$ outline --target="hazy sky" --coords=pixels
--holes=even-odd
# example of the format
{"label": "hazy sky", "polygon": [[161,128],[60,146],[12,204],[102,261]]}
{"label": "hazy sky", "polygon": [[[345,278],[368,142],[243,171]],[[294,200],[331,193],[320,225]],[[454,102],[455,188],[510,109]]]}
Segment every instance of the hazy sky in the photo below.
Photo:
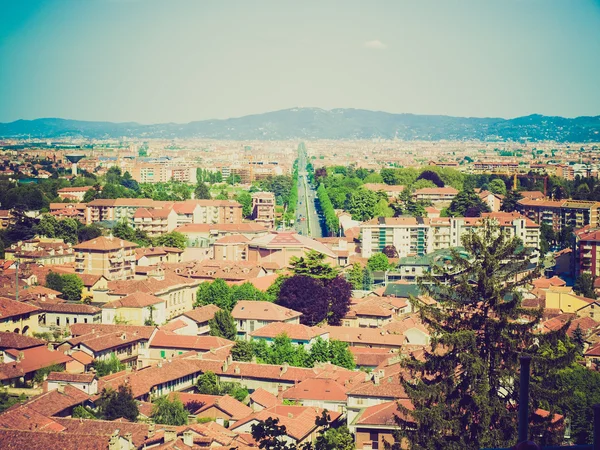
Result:
{"label": "hazy sky", "polygon": [[569,116],[600,115],[600,0],[393,0],[389,1],[183,0],[0,0],[0,122],[47,117],[151,123],[225,118],[298,106],[347,107],[425,114],[514,117],[534,113]]}

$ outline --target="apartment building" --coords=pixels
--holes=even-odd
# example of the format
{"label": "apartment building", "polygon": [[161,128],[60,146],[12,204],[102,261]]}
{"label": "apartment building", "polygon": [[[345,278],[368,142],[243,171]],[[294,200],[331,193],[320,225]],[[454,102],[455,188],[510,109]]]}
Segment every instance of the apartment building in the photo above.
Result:
{"label": "apartment building", "polygon": [[464,217],[431,219],[427,218],[402,217],[392,218],[376,218],[361,225],[362,241],[362,256],[367,258],[378,252],[382,252],[386,246],[391,245],[395,247],[399,257],[412,256],[421,256],[445,248],[462,246],[461,240],[465,233],[482,225],[484,219],[488,218],[498,223],[501,228],[508,230],[511,236],[518,236],[523,242],[525,247],[536,249],[539,245],[539,225],[527,218],[517,213],[486,213],[480,218],[468,218]]}
{"label": "apartment building", "polygon": [[434,203],[444,202],[449,204],[454,198],[458,193],[459,191],[454,188],[450,187],[437,187],[435,188],[427,188],[417,189],[413,194],[413,199],[417,201],[426,201]]}
{"label": "apartment building", "polygon": [[554,231],[559,232],[562,228],[567,227],[580,228],[589,225],[592,227],[597,227],[599,223],[600,209],[600,202],[572,200],[538,200],[526,198],[519,201],[517,208],[520,213],[539,224],[544,223],[553,227]]}
{"label": "apartment building", "polygon": [[265,226],[266,228],[270,229],[274,228],[275,220],[275,195],[271,192],[258,192],[253,194],[252,195],[252,217],[254,221]]}
{"label": "apartment building", "polygon": [[600,276],[600,230],[596,229],[587,229],[584,231],[575,233],[576,245],[576,270],[578,273],[587,272],[591,273],[595,277]]}
{"label": "apartment building", "polygon": [[82,223],[86,222],[86,203],[50,203],[49,208],[49,213],[53,216],[58,220],[62,220],[66,218],[72,218],[77,220]]}
{"label": "apartment building", "polygon": [[93,188],[90,186],[84,186],[82,187],[68,187],[62,188],[57,191],[58,195],[61,199],[68,200],[75,200],[80,202],[83,201],[86,192]]}
{"label": "apartment building", "polygon": [[75,256],[71,243],[65,243],[62,239],[41,237],[25,241],[20,241],[5,249],[5,259],[10,260],[17,260],[21,262],[27,262],[45,265],[60,265],[69,264],[75,261]]}
{"label": "apartment building", "polygon": [[475,172],[483,173],[494,172],[511,173],[515,173],[519,171],[519,162],[495,161],[478,161],[473,164],[473,168]]}
{"label": "apartment building", "polygon": [[382,252],[386,246],[394,246],[400,257],[411,255],[423,255],[433,251],[432,229],[430,225],[430,219],[426,218],[402,217],[387,218],[379,217],[371,220],[360,226],[362,235],[362,256],[367,259],[376,253]]}
{"label": "apartment building", "polygon": [[86,210],[86,224],[96,223],[103,221],[116,221],[125,220],[128,222],[132,222],[135,212],[140,208],[153,208],[155,203],[153,199],[138,199],[120,198],[118,199],[97,199],[87,203]]}
{"label": "apartment building", "polygon": [[173,208],[162,208],[158,209],[150,208],[138,208],[133,215],[133,227],[147,233],[151,237],[159,236],[166,233],[173,231],[178,225],[177,221],[178,215]]}
{"label": "apartment building", "polygon": [[102,275],[108,280],[130,280],[134,278],[135,272],[136,258],[135,249],[139,245],[111,236],[102,236],[97,238],[81,243],[73,247],[75,254],[75,267],[76,273],[81,273],[95,275]]}

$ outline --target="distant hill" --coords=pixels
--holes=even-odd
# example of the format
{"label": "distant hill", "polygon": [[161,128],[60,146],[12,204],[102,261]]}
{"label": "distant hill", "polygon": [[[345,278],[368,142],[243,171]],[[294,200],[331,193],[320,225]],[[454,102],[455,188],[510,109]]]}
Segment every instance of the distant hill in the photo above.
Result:
{"label": "distant hill", "polygon": [[252,139],[263,140],[310,139],[365,139],[378,138],[410,140],[468,140],[473,139],[493,141],[512,140],[516,141],[527,140],[532,141],[553,140],[561,142],[600,142],[600,116],[569,118],[533,115],[511,119],[491,118],[471,118],[431,115],[397,114],[356,109],[341,109],[325,110],[317,108],[293,108],[272,112],[229,119],[199,121],[182,124],[171,123],[150,125],[127,123],[98,122],[55,119],[18,120],[10,123],[0,123],[0,137],[58,138],[63,137],[110,138],[128,137],[147,138],[207,138],[241,140]]}

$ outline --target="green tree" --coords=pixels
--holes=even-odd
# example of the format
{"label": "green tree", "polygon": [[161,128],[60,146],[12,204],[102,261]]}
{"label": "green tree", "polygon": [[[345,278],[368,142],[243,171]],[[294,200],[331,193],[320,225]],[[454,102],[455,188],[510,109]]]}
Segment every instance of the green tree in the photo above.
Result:
{"label": "green tree", "polygon": [[56,291],[62,292],[62,288],[63,286],[62,281],[62,277],[57,273],[50,271],[46,277],[46,287],[47,287]]}
{"label": "green tree", "polygon": [[594,282],[595,280],[592,274],[587,272],[584,272],[579,275],[576,280],[573,289],[576,294],[583,296],[587,298],[596,299],[597,297],[594,287]]}
{"label": "green tree", "polygon": [[226,310],[221,310],[215,312],[213,319],[209,320],[210,335],[224,338],[230,340],[235,340],[237,334],[237,330],[235,322],[230,312]]}
{"label": "green tree", "polygon": [[72,418],[91,419],[97,419],[97,417],[94,413],[90,408],[80,405],[78,405],[73,409]]}
{"label": "green tree", "polygon": [[239,361],[248,362],[252,361],[253,355],[254,357],[254,352],[252,343],[244,340],[237,340],[235,344],[232,348],[230,353],[234,361]]}
{"label": "green tree", "polygon": [[297,257],[292,257],[290,261],[291,271],[296,275],[304,275],[320,279],[334,279],[338,274],[338,270],[329,264],[324,262],[325,258],[325,255],[311,249],[305,256],[299,258]]}
{"label": "green tree", "polygon": [[376,204],[373,213],[374,213],[374,217],[393,217],[394,213],[394,210],[389,206],[389,202],[388,201],[383,199],[379,199],[379,200]]}
{"label": "green tree", "polygon": [[173,426],[187,425],[188,413],[178,395],[176,395],[171,401],[167,395],[164,395],[157,398],[153,401],[152,418],[155,423]]}
{"label": "green tree", "polygon": [[240,300],[267,300],[267,296],[250,282],[245,282],[240,285],[234,285],[230,287],[231,295],[231,300],[234,305]]}
{"label": "green tree", "polygon": [[154,239],[154,244],[157,246],[173,247],[174,248],[185,249],[187,245],[187,241],[186,236],[178,232],[174,231],[172,232],[163,234],[159,236]]}
{"label": "green tree", "polygon": [[[459,274],[449,275],[448,284],[430,274],[422,277],[419,283],[421,290],[436,300],[440,306],[428,305],[418,299],[412,299],[421,319],[430,329],[433,335],[431,350],[426,350],[422,362],[413,357],[403,362],[409,372],[421,374],[419,378],[404,377],[402,384],[414,407],[411,411],[401,405],[396,440],[407,439],[413,449],[447,448],[452,449],[473,449],[511,446],[516,435],[516,414],[514,406],[519,403],[515,376],[519,370],[519,355],[551,338],[555,340],[558,335],[546,336],[533,332],[541,314],[523,309],[519,289],[530,281],[532,276],[520,278],[516,275],[525,272],[529,262],[526,252],[518,238],[506,236],[493,221],[485,220],[480,230],[469,232],[463,239],[463,245],[471,257],[467,258],[452,249],[453,267]],[[546,395],[543,385],[533,382],[537,377],[544,378],[544,368],[557,367],[569,362],[562,357],[557,359],[547,358],[535,353],[532,380],[532,411],[541,406],[541,401]]]}
{"label": "green tree", "polygon": [[117,391],[110,389],[103,389],[97,403],[101,416],[106,420],[114,420],[124,418],[130,421],[135,422],[139,414],[138,405],[134,398],[130,387],[125,385],[119,386]]}
{"label": "green tree", "polygon": [[365,221],[375,217],[375,210],[378,200],[376,193],[372,192],[372,191],[361,188],[350,193],[346,207],[347,211],[351,213],[354,220]]}
{"label": "green tree", "polygon": [[229,311],[233,309],[234,305],[232,299],[232,293],[231,289],[224,280],[218,278],[211,282],[204,282],[199,285],[196,297],[196,306],[202,306],[210,304],[214,304],[220,308]]}
{"label": "green tree", "polygon": [[80,301],[82,297],[83,283],[81,279],[78,275],[74,274],[65,274],[61,275],[62,281],[62,292],[65,299],[71,301]]}
{"label": "green tree", "polygon": [[373,275],[371,270],[367,265],[364,269],[363,274],[363,290],[371,290],[373,287]]}
{"label": "green tree", "polygon": [[319,362],[327,362],[331,361],[331,357],[330,346],[329,342],[324,340],[319,336],[315,341],[312,346],[309,354],[309,358],[307,361],[307,365],[310,367],[314,366],[314,363]]}
{"label": "green tree", "polygon": [[108,170],[105,177],[106,178],[106,182],[110,184],[120,184],[121,180],[122,173],[120,168],[116,166],[111,166]]}
{"label": "green tree", "polygon": [[0,392],[0,413],[1,413],[17,403],[22,403],[28,399],[23,394],[19,397],[15,397],[8,394],[6,390],[2,389]]}
{"label": "green tree", "polygon": [[505,196],[507,192],[506,185],[503,180],[498,178],[493,180],[488,184],[488,188],[490,192],[501,195]]}
{"label": "green tree", "polygon": [[195,198],[198,199],[212,199],[209,188],[208,187],[204,182],[199,182],[194,191]]}
{"label": "green tree", "polygon": [[329,345],[329,352],[331,356],[331,363],[336,365],[350,370],[354,370],[356,368],[356,364],[353,356],[349,349],[348,343],[336,340],[330,340]]}
{"label": "green tree", "polygon": [[506,195],[502,201],[501,211],[508,212],[513,212],[517,210],[518,202],[523,198],[519,191],[514,190],[510,190],[512,191],[508,191]]}
{"label": "green tree", "polygon": [[56,237],[62,239],[67,243],[76,244],[78,241],[78,232],[80,224],[76,219],[70,218],[66,218],[59,221],[56,228]]}
{"label": "green tree", "polygon": [[49,214],[43,214],[40,218],[39,222],[34,226],[34,230],[36,234],[40,236],[44,236],[50,238],[55,238],[57,234],[58,220],[53,216]]}
{"label": "green tree", "polygon": [[347,278],[348,282],[352,285],[353,289],[359,290],[363,288],[363,270],[359,262],[355,262],[350,269],[347,274]]}
{"label": "green tree", "polygon": [[125,366],[118,358],[115,353],[112,353],[110,357],[106,360],[94,360],[93,365],[96,374],[99,378],[110,374],[119,372],[125,370]]}
{"label": "green tree", "polygon": [[464,189],[466,190],[460,191],[452,201],[448,209],[450,214],[455,217],[480,217],[482,213],[490,212],[489,206],[471,189]]}
{"label": "green tree", "polygon": [[376,253],[368,259],[367,266],[371,271],[384,271],[389,269],[390,265],[388,257],[383,253]]}
{"label": "green tree", "polygon": [[220,391],[218,379],[215,373],[207,371],[199,376],[196,385],[198,393],[203,394],[216,395],[220,395]]}
{"label": "green tree", "polygon": [[579,354],[583,354],[583,352],[585,345],[585,337],[581,328],[579,324],[578,324],[576,329],[573,331],[573,335],[572,339],[574,344],[575,344]]}
{"label": "green tree", "polygon": [[250,193],[246,191],[242,191],[235,196],[235,200],[239,202],[242,206],[242,213],[245,218],[250,218],[253,212],[252,209],[252,197]]}
{"label": "green tree", "polygon": [[102,231],[99,226],[95,224],[90,224],[92,225],[83,226],[79,228],[78,235],[78,242],[83,242],[102,236]]}

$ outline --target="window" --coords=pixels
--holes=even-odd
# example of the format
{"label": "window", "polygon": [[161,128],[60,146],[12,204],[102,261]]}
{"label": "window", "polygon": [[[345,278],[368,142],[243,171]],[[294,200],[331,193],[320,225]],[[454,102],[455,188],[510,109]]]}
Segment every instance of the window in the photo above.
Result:
{"label": "window", "polygon": [[88,319],[86,318],[84,318],[84,323],[88,323]]}
{"label": "window", "polygon": [[166,352],[163,350],[161,350],[160,354],[163,359],[166,357]]}
{"label": "window", "polygon": [[76,324],[77,322],[77,320],[76,316],[73,320],[73,323]]}
{"label": "window", "polygon": [[59,326],[60,326],[60,317],[57,317],[56,320],[56,325]]}

